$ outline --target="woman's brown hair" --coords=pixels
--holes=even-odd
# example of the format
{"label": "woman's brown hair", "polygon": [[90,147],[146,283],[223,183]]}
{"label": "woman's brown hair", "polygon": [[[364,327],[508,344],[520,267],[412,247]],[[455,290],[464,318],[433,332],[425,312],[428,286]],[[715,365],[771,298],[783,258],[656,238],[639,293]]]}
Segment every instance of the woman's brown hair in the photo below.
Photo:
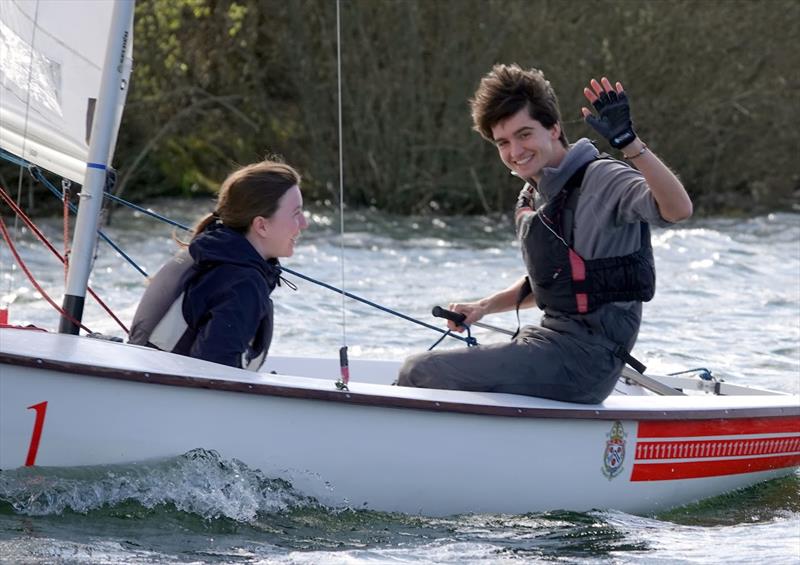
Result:
{"label": "woman's brown hair", "polygon": [[297,171],[289,165],[277,160],[266,160],[247,165],[231,173],[222,183],[217,200],[216,210],[198,221],[192,231],[192,240],[202,233],[208,225],[215,221],[219,221],[224,225],[239,232],[244,233],[248,230],[253,219],[257,217],[271,217],[278,209],[280,198],[290,189],[300,183],[301,178]]}

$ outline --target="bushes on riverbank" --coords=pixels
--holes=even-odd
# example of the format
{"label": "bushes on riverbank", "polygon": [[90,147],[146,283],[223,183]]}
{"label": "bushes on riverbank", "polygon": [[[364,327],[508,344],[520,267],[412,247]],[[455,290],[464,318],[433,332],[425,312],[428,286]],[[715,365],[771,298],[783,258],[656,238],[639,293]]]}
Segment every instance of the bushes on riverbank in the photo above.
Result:
{"label": "bushes on riverbank", "polygon": [[[641,137],[681,175],[701,213],[745,213],[787,207],[796,199],[800,181],[797,123],[798,52],[794,44],[800,33],[800,4],[793,0],[724,0],[559,2],[544,0],[346,0],[341,3],[342,104],[345,199],[350,206],[372,205],[393,212],[479,213],[508,209],[519,185],[507,175],[491,147],[472,132],[467,103],[481,77],[496,61],[541,67],[559,92],[568,137],[594,136],[578,115],[587,79],[605,74],[624,83],[632,100],[634,120]],[[307,197],[338,202],[338,171],[336,2],[325,0],[139,0],[135,36],[135,70],[115,161],[121,173],[118,189],[126,198],[139,199],[163,193],[212,191],[233,165],[278,152],[304,172]]]}

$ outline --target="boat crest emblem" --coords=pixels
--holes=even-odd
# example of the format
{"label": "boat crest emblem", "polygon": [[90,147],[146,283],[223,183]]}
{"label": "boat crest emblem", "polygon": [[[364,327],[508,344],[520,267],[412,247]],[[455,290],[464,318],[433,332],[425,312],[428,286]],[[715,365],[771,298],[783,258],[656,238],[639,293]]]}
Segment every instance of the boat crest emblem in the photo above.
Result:
{"label": "boat crest emblem", "polygon": [[603,456],[603,466],[602,471],[604,476],[611,480],[622,472],[625,455],[626,440],[627,435],[624,430],[622,423],[616,420],[612,426],[611,430],[607,435],[608,439]]}

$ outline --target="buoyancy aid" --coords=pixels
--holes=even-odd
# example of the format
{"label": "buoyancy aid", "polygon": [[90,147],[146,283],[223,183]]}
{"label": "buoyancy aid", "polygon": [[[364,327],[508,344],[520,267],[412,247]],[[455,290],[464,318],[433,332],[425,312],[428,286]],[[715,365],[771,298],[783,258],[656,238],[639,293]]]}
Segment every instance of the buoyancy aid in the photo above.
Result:
{"label": "buoyancy aid", "polygon": [[[641,222],[641,247],[634,252],[623,256],[593,259],[584,259],[573,248],[574,215],[586,169],[592,160],[580,167],[567,181],[559,193],[535,212],[521,215],[518,220],[518,229],[524,261],[528,272],[528,282],[531,286],[538,305],[542,310],[551,309],[571,314],[583,314],[594,310],[601,305],[613,302],[651,300],[655,292],[655,272],[649,227],[646,222]],[[595,159],[610,159],[602,155]]]}
{"label": "buoyancy aid", "polygon": [[[146,346],[165,351],[187,355],[197,336],[198,329],[188,324],[183,312],[183,304],[186,290],[193,280],[205,273],[214,266],[198,266],[185,249],[168,261],[158,274],[159,282],[148,287],[135,315],[131,328],[129,343]],[[263,318],[256,334],[250,342],[246,351],[241,354],[241,368],[253,371],[258,371],[266,358],[273,334],[273,308],[271,300],[268,300],[268,315]]]}
{"label": "buoyancy aid", "polygon": [[157,348],[163,351],[173,351],[185,333],[187,326],[182,314],[181,307],[185,287],[198,273],[193,260],[185,249],[169,260],[161,269],[148,286],[135,314],[131,327],[129,343]]}

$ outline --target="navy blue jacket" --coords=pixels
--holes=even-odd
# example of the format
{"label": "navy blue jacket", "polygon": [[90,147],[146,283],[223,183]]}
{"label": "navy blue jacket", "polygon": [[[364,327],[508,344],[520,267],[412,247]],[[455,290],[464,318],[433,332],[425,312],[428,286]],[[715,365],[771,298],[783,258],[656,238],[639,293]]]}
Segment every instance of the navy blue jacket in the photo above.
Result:
{"label": "navy blue jacket", "polygon": [[280,265],[276,259],[264,260],[243,234],[219,224],[212,224],[189,245],[189,252],[194,261],[195,275],[188,281],[182,306],[183,315],[189,327],[197,332],[190,344],[184,344],[187,350],[175,352],[235,367],[241,367],[268,350],[273,334],[273,307],[270,295],[279,281]]}

